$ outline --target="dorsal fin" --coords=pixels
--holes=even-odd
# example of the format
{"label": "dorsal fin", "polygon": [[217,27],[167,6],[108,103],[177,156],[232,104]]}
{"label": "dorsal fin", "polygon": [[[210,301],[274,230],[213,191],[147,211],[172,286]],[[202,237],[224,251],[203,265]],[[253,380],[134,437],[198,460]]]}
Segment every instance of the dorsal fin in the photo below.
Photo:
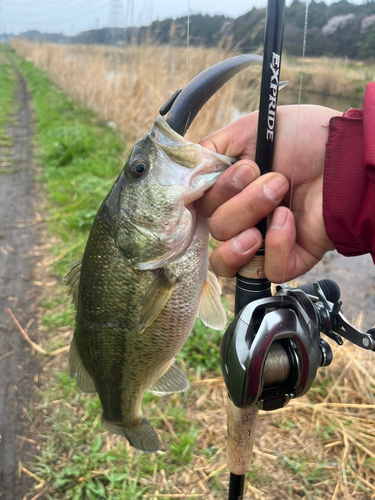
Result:
{"label": "dorsal fin", "polygon": [[69,372],[71,380],[76,376],[77,383],[77,387],[81,392],[89,394],[95,393],[96,389],[94,381],[84,366],[77,347],[74,336],[70,345],[69,360]]}

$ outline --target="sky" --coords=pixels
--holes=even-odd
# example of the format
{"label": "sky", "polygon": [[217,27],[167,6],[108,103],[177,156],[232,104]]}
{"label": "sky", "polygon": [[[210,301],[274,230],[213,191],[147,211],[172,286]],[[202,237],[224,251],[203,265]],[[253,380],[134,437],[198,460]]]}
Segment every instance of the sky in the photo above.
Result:
{"label": "sky", "polygon": [[[232,17],[238,17],[254,7],[266,7],[266,0],[254,0],[250,1],[240,0],[0,0],[0,33],[9,33],[18,34],[30,30],[37,30],[42,32],[61,33],[68,35],[74,35],[82,31],[110,26],[124,27],[130,25],[148,25],[154,20],[187,15],[188,11],[192,14],[200,13],[213,15],[222,14]],[[363,0],[352,0],[352,3],[363,3]],[[287,0],[287,5],[291,3],[291,0]],[[331,0],[325,3],[333,3]]]}

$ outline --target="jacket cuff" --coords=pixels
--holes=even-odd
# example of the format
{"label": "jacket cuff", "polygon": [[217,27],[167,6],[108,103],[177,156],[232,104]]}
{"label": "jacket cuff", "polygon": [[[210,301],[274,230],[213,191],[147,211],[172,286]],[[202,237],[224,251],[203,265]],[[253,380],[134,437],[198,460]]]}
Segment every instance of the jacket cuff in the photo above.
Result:
{"label": "jacket cuff", "polygon": [[329,136],[326,153],[323,188],[323,215],[327,236],[334,245],[338,252],[346,256],[352,256],[375,252],[375,83],[368,85],[365,96],[363,112],[359,110],[350,110],[339,117],[331,118],[329,126]]}

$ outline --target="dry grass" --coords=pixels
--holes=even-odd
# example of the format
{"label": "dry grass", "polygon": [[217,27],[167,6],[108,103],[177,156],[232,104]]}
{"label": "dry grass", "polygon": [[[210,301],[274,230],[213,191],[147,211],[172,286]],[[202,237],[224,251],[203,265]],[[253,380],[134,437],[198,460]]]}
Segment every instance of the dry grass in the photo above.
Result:
{"label": "dry grass", "polygon": [[[103,119],[112,121],[125,132],[131,141],[139,138],[149,130],[158,114],[159,109],[175,90],[182,87],[196,75],[208,67],[236,54],[224,48],[212,50],[193,47],[189,49],[189,75],[186,69],[186,49],[170,46],[133,46],[122,48],[99,46],[40,44],[15,39],[13,45],[19,55],[39,68],[45,69],[56,84],[71,95],[76,101],[93,110]],[[249,110],[256,109],[259,90],[259,77],[261,68],[259,66],[247,70],[227,84],[208,103],[189,133],[188,139],[195,141],[230,122],[232,118],[234,102],[238,108]],[[254,89],[254,97],[249,97],[249,84]],[[240,97],[246,93],[246,101]]]}
{"label": "dry grass", "polygon": [[[373,354],[361,350],[353,345],[335,348],[335,358],[332,366],[319,373],[315,386],[307,396],[292,402],[283,409],[269,413],[260,411],[251,472],[247,475],[245,499],[269,500],[282,499],[317,500],[323,498],[334,500],[363,500],[375,498],[375,440],[374,423],[375,398],[373,388],[375,374]],[[160,399],[147,407],[147,415],[156,427],[163,449],[148,459],[155,464],[153,474],[148,478],[134,479],[140,488],[150,486],[141,498],[149,499],[166,498],[204,498],[208,500],[225,499],[230,476],[226,467],[226,390],[221,376],[192,380],[187,405],[179,395]],[[180,437],[173,418],[167,414],[170,404],[183,406],[185,419],[201,430],[194,444],[196,450],[214,450],[210,459],[201,453],[193,454],[188,466],[182,471],[180,466],[174,473],[165,472],[163,457],[171,446],[179,446]],[[54,411],[71,412],[72,418],[87,419],[88,415],[82,409],[82,401],[69,402],[59,399],[53,402]],[[125,442],[120,438],[96,429],[94,424],[91,437],[101,436],[103,441],[102,452],[122,450]],[[126,443],[127,456],[126,463],[130,470],[138,465],[141,454]],[[58,366],[53,359],[46,360],[43,371],[43,379],[48,379]],[[103,466],[86,471],[93,478],[105,477],[111,471]],[[71,453],[63,453],[59,459],[57,470],[67,467],[71,462]],[[53,485],[47,481],[38,479],[37,492],[43,487],[45,493],[53,494]],[[45,404],[35,408],[37,416],[35,422],[38,429],[46,411]],[[62,331],[61,336],[66,343],[69,339],[71,332]]]}
{"label": "dry grass", "polygon": [[[375,66],[365,65],[360,61],[352,61],[345,59],[322,57],[324,58],[305,58],[303,62],[303,70],[304,74],[303,83],[303,88],[314,93],[333,96],[351,97],[355,95],[363,96],[365,88],[368,82],[375,80]],[[299,90],[302,59],[285,57],[283,61],[282,72],[281,76],[283,80],[290,80],[289,88],[295,90]]]}
{"label": "dry grass", "polygon": [[[375,498],[375,475],[374,470],[375,448],[374,416],[375,404],[374,392],[369,385],[369,380],[373,385],[375,375],[373,353],[362,351],[353,346],[346,346],[336,350],[334,364],[318,376],[315,386],[328,383],[326,396],[320,395],[318,390],[313,390],[309,395],[293,402],[284,409],[270,413],[260,412],[252,469],[246,489],[247,497],[266,500],[302,498],[307,499],[328,498],[338,500]],[[166,478],[161,470],[155,472],[152,482],[159,489],[169,484],[168,492],[183,494],[185,499],[192,495],[201,495],[208,500],[221,497],[212,492],[214,478],[222,487],[228,484],[229,476],[226,466],[226,390],[221,378],[206,380],[199,380],[192,383],[186,417],[190,421],[196,423],[202,429],[197,441],[201,450],[215,446],[218,450],[209,460],[196,455],[193,467],[186,468],[185,472]],[[160,438],[171,431],[168,426],[161,424]],[[154,492],[144,498],[158,498]]]}
{"label": "dry grass", "polygon": [[[341,348],[328,339],[334,353],[332,366],[319,370],[314,386],[305,397],[293,401],[285,408],[272,412],[259,412],[252,467],[246,478],[245,500],[316,500],[320,499],[343,500],[367,500],[375,497],[375,372],[374,353],[366,351],[346,342]],[[190,378],[191,386],[187,398],[177,395],[157,399],[147,405],[146,413],[155,427],[162,444],[161,451],[149,458],[150,463],[154,463],[153,473],[149,477],[133,478],[137,490],[148,487],[142,498],[151,500],[180,498],[184,499],[203,498],[207,500],[226,499],[229,475],[226,465],[226,389],[222,378],[211,374],[197,375]],[[169,413],[170,406],[183,408],[184,419],[200,431],[193,446],[195,451],[188,465],[171,473],[166,472],[169,460],[168,451],[172,446],[179,447],[181,438],[176,420]],[[73,421],[84,421],[90,417],[82,402],[83,396],[68,400],[56,396],[49,407],[44,403],[35,408],[31,431],[36,435],[48,433],[45,422],[46,414],[53,415],[60,411]],[[101,452],[121,451],[126,447],[126,465],[132,471],[138,467],[143,454],[133,449],[120,437],[108,434],[97,428],[100,417],[100,410],[91,429],[92,441],[100,435],[103,443]],[[56,282],[47,269],[52,241],[33,252],[45,257],[38,268],[40,282],[53,297]],[[66,354],[53,358],[44,358],[39,383],[49,385],[53,375],[66,364]],[[52,482],[35,476],[36,484],[31,499],[40,492],[58,499]],[[88,476],[104,479],[112,470],[101,466],[87,470],[80,480],[86,481]],[[54,339],[55,345],[69,344],[73,331],[68,327],[63,327]],[[55,471],[68,467],[72,462],[72,451],[63,451],[59,457]],[[233,280],[221,280],[228,293],[233,287]],[[211,457],[204,456],[200,450],[213,450]],[[356,323],[357,328],[361,328],[361,315]]]}

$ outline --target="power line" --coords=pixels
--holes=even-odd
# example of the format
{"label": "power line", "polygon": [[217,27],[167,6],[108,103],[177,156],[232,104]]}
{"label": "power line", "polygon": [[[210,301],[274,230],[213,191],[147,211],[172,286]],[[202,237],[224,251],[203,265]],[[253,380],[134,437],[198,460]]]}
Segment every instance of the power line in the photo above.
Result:
{"label": "power line", "polygon": [[[69,6],[70,8],[68,10],[60,11],[53,6],[50,7],[50,11],[55,15],[57,10],[59,15],[66,15],[75,14],[76,12],[91,6],[101,0],[86,0],[84,4],[72,5],[71,2],[65,2],[65,6]],[[31,12],[19,11],[21,12],[14,12],[17,16],[32,17],[38,17],[42,14],[46,14],[46,9],[44,8],[42,13],[33,11]],[[62,5],[61,3],[58,5]]]}
{"label": "power line", "polygon": [[[61,21],[66,22],[70,21],[74,21],[88,15],[87,11],[78,16],[74,14],[72,18],[72,16],[66,17],[65,18],[60,16],[55,18],[49,18],[44,20],[30,21],[25,21],[21,19],[17,19],[7,16],[7,18],[8,18],[14,22],[16,22],[20,23],[24,25],[35,25],[48,23],[49,24],[55,24]],[[99,10],[103,9],[108,6],[108,2],[106,5],[101,5],[96,8],[97,9],[93,9],[88,13],[91,14],[96,12]]]}
{"label": "power line", "polygon": [[134,0],[127,0],[126,12],[125,17],[125,26],[128,27],[134,26]]}
{"label": "power line", "polygon": [[150,0],[145,0],[145,1],[142,7],[137,20],[137,25],[140,26],[142,21],[142,19],[147,7]]}

